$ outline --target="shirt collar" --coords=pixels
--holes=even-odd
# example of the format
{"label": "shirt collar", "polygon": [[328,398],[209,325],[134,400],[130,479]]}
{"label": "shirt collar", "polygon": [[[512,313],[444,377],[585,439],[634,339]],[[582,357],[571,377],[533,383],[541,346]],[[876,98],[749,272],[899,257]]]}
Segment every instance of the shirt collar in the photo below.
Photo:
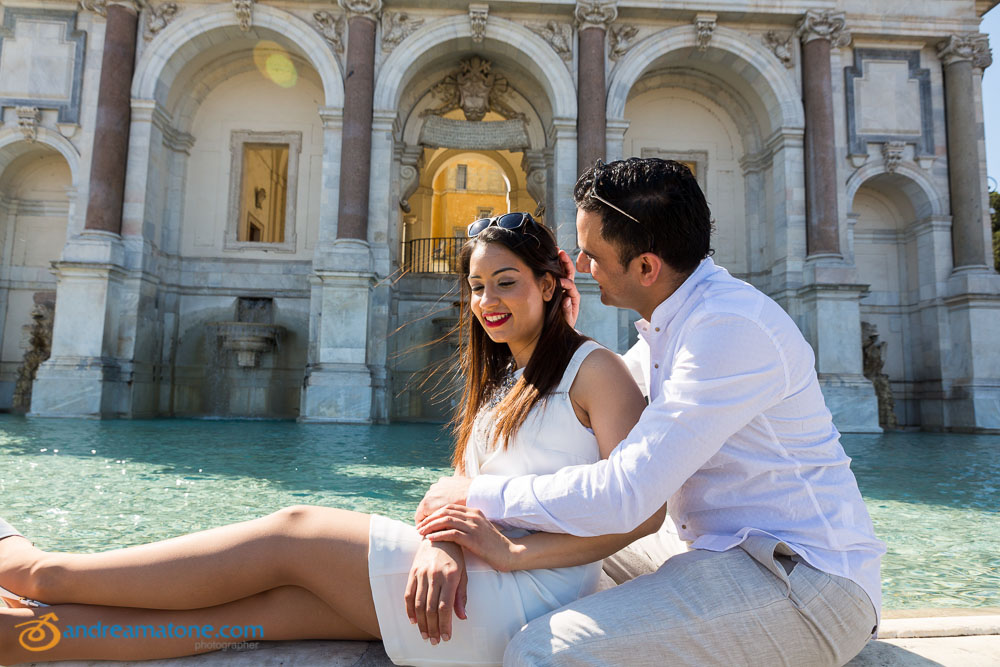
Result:
{"label": "shirt collar", "polygon": [[642,319],[635,322],[636,328],[640,334],[647,334],[651,325],[658,331],[665,330],[673,318],[688,299],[700,283],[718,270],[711,257],[706,257],[699,265],[675,291],[655,308],[649,321]]}

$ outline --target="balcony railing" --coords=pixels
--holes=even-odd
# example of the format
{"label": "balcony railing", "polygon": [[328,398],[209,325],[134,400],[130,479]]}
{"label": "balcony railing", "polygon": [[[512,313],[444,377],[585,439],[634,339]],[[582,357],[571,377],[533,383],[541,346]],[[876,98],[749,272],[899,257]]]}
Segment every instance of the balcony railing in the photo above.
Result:
{"label": "balcony railing", "polygon": [[458,258],[460,250],[467,239],[456,237],[417,238],[406,242],[404,246],[403,266],[406,271],[416,273],[437,273],[452,274],[458,272]]}

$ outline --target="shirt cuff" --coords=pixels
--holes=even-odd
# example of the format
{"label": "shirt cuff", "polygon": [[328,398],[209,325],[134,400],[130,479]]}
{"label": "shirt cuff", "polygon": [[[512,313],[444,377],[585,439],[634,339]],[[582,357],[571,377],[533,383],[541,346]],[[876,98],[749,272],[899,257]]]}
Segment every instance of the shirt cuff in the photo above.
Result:
{"label": "shirt cuff", "polygon": [[482,511],[486,518],[495,521],[503,518],[503,491],[507,481],[506,477],[491,475],[479,475],[473,478],[467,493],[467,504]]}

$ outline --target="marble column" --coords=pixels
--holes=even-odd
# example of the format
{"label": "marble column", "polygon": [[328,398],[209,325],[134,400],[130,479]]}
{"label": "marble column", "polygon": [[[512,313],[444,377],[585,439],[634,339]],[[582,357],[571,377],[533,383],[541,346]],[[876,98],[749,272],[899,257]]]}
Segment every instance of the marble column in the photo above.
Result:
{"label": "marble column", "polygon": [[955,269],[968,268],[986,269],[990,266],[991,252],[988,227],[984,213],[979,143],[981,130],[976,121],[974,68],[985,68],[992,62],[987,35],[965,33],[951,36],[938,45],[938,54],[943,63],[947,130],[947,148],[952,224],[953,256]]}
{"label": "marble column", "polygon": [[837,198],[836,157],[831,68],[831,46],[844,46],[850,42],[850,33],[845,29],[844,13],[821,12],[809,10],[797,24],[796,33],[802,42],[803,99],[805,116],[805,148],[807,227],[807,253],[810,257],[819,255],[840,256],[839,229]]}
{"label": "marble column", "polygon": [[923,426],[947,430],[1000,432],[1000,356],[987,352],[996,348],[996,332],[1000,330],[1000,276],[993,271],[989,224],[985,215],[986,199],[983,189],[982,119],[977,117],[980,80],[977,70],[990,66],[991,58],[987,36],[975,33],[954,34],[937,46],[943,64],[951,215],[951,238],[953,269],[944,284],[943,301],[948,316],[941,347],[947,351],[940,368],[942,402],[938,408],[932,400],[924,400],[922,407]]}
{"label": "marble column", "polygon": [[617,17],[616,2],[578,2],[575,11],[578,33],[578,68],[577,175],[581,174],[592,166],[599,159],[604,159],[606,150],[606,96],[605,73],[605,46],[607,26]]}
{"label": "marble column", "polygon": [[120,235],[129,138],[130,114],[130,95],[135,56],[138,16],[135,5],[108,3],[105,30],[93,145],[100,148],[92,152],[88,207],[86,214],[85,229],[104,231]]}
{"label": "marble column", "polygon": [[377,18],[382,4],[382,0],[340,0],[340,4],[348,14],[348,40],[345,73],[345,102],[343,118],[337,238],[366,240],[367,236],[372,134],[375,39]]}

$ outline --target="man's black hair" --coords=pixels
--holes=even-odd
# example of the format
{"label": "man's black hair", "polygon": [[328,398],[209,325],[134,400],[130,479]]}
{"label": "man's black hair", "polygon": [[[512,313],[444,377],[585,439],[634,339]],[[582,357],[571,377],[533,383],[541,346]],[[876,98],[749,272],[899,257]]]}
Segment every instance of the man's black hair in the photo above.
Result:
{"label": "man's black hair", "polygon": [[[713,252],[710,246],[712,223],[710,211],[702,190],[688,167],[676,161],[656,158],[630,158],[605,164],[600,161],[581,176],[575,187],[574,196],[577,207],[587,212],[599,212],[602,220],[601,237],[617,247],[622,265],[626,266],[636,257],[645,252],[653,252],[679,273],[690,274],[702,260]],[[604,199],[637,219],[638,223],[599,200]]]}

